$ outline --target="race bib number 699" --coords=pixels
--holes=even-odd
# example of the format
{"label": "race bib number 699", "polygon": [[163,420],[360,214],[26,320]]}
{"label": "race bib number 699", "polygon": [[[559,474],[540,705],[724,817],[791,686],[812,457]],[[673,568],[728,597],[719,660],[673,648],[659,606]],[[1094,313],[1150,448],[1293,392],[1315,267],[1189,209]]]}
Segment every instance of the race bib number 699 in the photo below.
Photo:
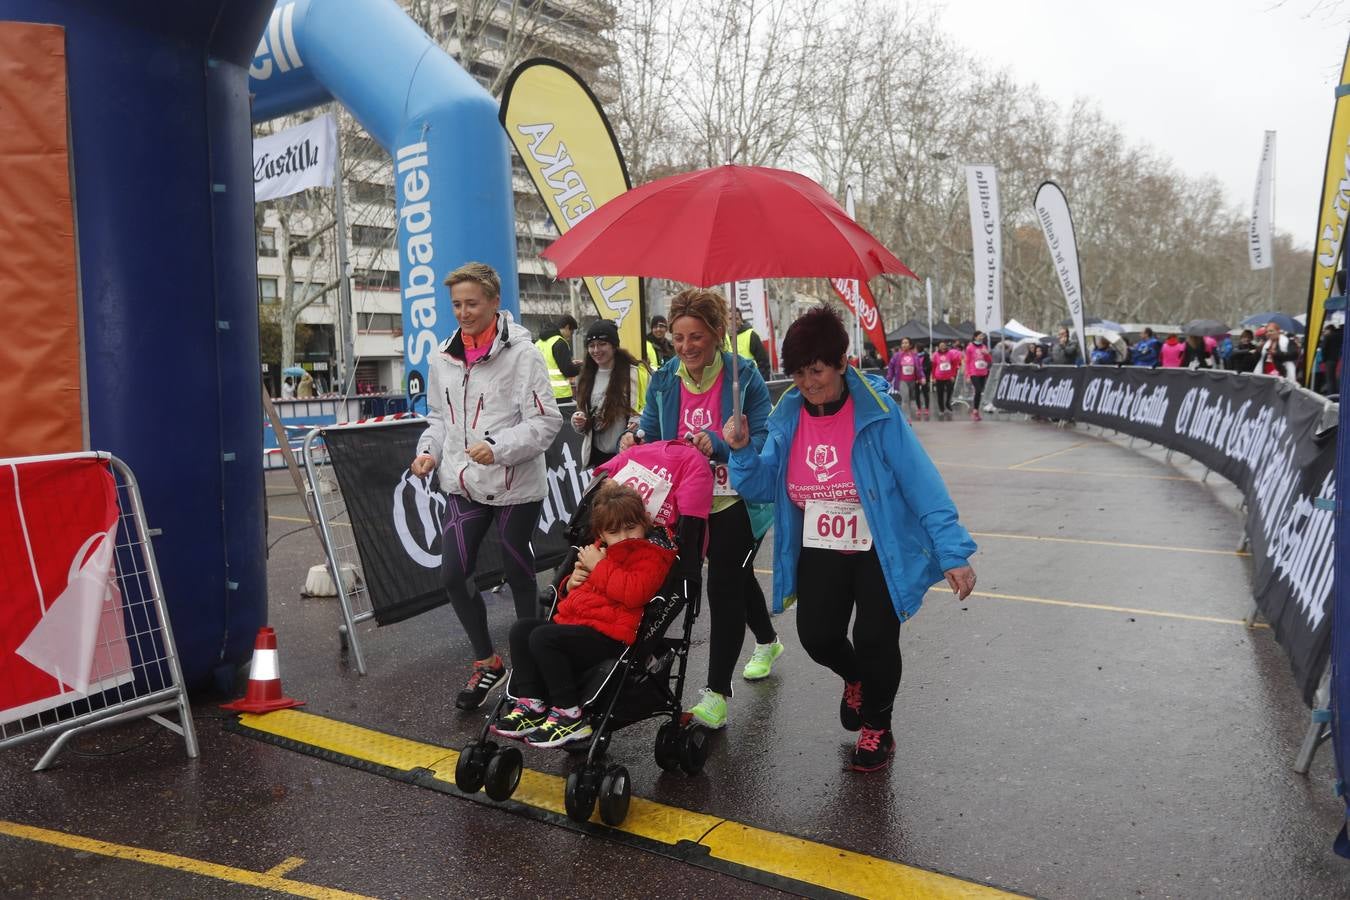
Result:
{"label": "race bib number 699", "polygon": [[804,511],[803,534],[803,546],[824,549],[866,551],[872,547],[872,537],[860,504],[835,501],[808,501]]}

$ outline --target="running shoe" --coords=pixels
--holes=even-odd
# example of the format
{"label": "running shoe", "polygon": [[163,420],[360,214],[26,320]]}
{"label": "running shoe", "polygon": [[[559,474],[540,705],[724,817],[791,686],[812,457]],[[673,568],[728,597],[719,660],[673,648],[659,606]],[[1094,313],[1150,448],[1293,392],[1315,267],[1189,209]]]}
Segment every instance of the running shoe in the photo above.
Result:
{"label": "running shoe", "polygon": [[475,661],[473,671],[464,689],[458,693],[455,703],[456,707],[462,710],[474,710],[481,706],[490,691],[507,676],[507,670],[499,656],[495,657],[496,665],[487,664],[486,661]]}
{"label": "running shoe", "polygon": [[769,644],[756,644],[752,653],[743,670],[743,677],[750,681],[762,680],[770,674],[774,662],[783,652],[785,648],[780,642],[776,641]]}
{"label": "running shoe", "polygon": [[725,696],[708,688],[704,688],[701,692],[701,699],[696,705],[690,708],[689,713],[701,724],[710,729],[723,729],[727,723],[727,706]]}
{"label": "running shoe", "polygon": [[558,708],[553,708],[548,714],[545,721],[525,739],[532,746],[543,748],[553,748],[577,741],[584,740],[591,737],[593,730],[584,712],[575,717],[571,717]]}
{"label": "running shoe", "polygon": [[840,722],[843,728],[848,731],[858,731],[862,726],[862,685],[860,681],[846,682],[839,709]]}
{"label": "running shoe", "polygon": [[852,756],[851,769],[858,772],[873,772],[885,768],[889,763],[894,751],[894,739],[890,729],[878,729],[862,727]]}
{"label": "running shoe", "polygon": [[546,709],[538,708],[524,701],[518,701],[510,711],[499,718],[491,727],[491,731],[503,737],[521,739],[537,731],[547,721],[548,713]]}

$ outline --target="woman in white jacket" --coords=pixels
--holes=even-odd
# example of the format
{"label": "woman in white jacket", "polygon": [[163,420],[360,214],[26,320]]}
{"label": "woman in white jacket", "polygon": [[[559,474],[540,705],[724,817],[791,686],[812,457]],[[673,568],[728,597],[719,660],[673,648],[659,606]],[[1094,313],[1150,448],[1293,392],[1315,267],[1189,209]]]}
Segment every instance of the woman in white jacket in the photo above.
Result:
{"label": "woman in white jacket", "polygon": [[447,499],[441,539],[444,574],[450,599],[474,649],[473,673],[456,699],[457,708],[471,710],[481,705],[490,689],[506,676],[506,667],[492,645],[483,597],[466,583],[474,569],[479,546],[494,520],[503,551],[506,580],[511,589],[518,619],[537,614],[537,586],[531,541],[546,490],[544,455],[562,424],[542,354],[533,343],[529,332],[500,310],[500,280],[495,270],[483,263],[467,263],[446,276],[459,329],[438,348],[429,365],[427,427],[418,443],[418,453],[409,469],[423,477],[435,470]]}

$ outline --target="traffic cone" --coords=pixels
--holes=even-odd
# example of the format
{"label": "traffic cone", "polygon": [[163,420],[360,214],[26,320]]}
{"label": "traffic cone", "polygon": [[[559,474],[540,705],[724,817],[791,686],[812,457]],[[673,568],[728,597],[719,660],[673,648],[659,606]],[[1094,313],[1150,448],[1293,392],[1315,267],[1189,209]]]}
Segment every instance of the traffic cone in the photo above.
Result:
{"label": "traffic cone", "polygon": [[304,705],[303,702],[287,697],[283,692],[279,673],[276,636],[273,627],[264,626],[259,629],[250,668],[250,674],[245,698],[221,705],[223,709],[253,713],[264,713]]}

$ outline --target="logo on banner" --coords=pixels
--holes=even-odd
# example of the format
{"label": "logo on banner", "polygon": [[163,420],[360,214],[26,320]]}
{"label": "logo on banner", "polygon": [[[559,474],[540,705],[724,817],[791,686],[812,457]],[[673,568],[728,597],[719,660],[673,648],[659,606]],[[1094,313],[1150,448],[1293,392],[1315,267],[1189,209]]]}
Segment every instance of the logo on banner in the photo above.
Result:
{"label": "logo on banner", "polygon": [[443,520],[446,504],[445,496],[430,488],[431,479],[413,475],[410,470],[405,470],[393,493],[391,511],[395,531],[405,552],[411,560],[426,568],[438,568],[442,561],[440,524]]}
{"label": "logo on banner", "polygon": [[818,444],[807,448],[806,463],[814,474],[819,483],[826,483],[838,475],[840,471],[833,471],[839,462],[838,452],[834,445],[826,444]]}
{"label": "logo on banner", "polygon": [[294,35],[295,2],[277,6],[272,12],[267,30],[262,37],[255,51],[255,57],[249,68],[249,77],[262,81],[270,78],[274,71],[281,73],[300,68],[304,65],[296,47]]}

